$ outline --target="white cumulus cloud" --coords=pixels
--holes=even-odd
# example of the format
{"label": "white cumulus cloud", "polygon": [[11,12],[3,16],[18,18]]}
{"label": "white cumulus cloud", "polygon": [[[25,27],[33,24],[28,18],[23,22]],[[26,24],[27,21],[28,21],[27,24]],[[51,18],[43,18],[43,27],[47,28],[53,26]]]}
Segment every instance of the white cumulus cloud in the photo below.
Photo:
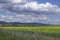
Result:
{"label": "white cumulus cloud", "polygon": [[[56,15],[56,14],[60,14],[60,7],[58,7],[57,5],[54,5],[48,2],[45,3],[41,3],[40,4],[37,2],[33,0],[0,0],[0,9],[6,10],[9,13],[15,14],[16,16],[14,17],[14,16],[7,16],[7,17],[3,16],[0,17],[0,20],[2,18],[9,21],[18,21],[18,22],[38,22],[39,23],[39,22],[43,22],[47,20],[47,22],[49,22],[49,20],[48,19],[50,19],[48,18],[49,17],[48,14],[53,14]],[[7,17],[9,17],[7,18]],[[16,19],[14,20],[14,19]],[[17,15],[16,15],[17,14]],[[53,20],[52,21],[53,21]],[[55,22],[55,21],[54,22]]]}

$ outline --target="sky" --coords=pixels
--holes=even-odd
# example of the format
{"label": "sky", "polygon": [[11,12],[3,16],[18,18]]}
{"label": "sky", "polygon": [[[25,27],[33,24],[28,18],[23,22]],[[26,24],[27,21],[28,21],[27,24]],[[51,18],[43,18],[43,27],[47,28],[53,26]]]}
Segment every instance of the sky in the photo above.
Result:
{"label": "sky", "polygon": [[39,23],[52,24],[57,25],[55,24],[60,25],[60,0],[0,0],[0,21],[12,22],[16,22],[27,23]]}

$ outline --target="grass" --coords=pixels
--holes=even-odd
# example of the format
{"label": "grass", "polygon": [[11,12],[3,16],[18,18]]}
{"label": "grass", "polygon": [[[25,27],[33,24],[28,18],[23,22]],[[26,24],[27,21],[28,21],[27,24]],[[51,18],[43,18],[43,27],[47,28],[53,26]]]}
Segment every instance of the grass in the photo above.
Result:
{"label": "grass", "polygon": [[43,33],[52,34],[55,35],[53,34],[58,35],[58,33],[60,37],[60,27],[2,27],[2,29],[10,30],[19,31],[25,31],[36,32]]}
{"label": "grass", "polygon": [[[9,39],[9,40],[13,40],[14,39],[14,40],[17,40],[17,38],[18,38],[18,40],[24,40],[25,39],[25,40],[28,40],[28,39],[24,38],[24,33],[25,35],[27,34],[27,37],[28,35],[31,35],[31,37],[29,36],[30,38],[29,39],[31,39],[31,40],[36,40],[32,37],[32,35],[38,35],[39,36],[41,34],[48,37],[49,36],[49,37],[60,38],[60,27],[58,26],[53,27],[52,26],[51,27],[49,26],[49,27],[0,27],[0,29],[2,29],[2,31],[0,32],[0,36],[2,38],[1,40],[5,40],[5,39],[8,40]],[[18,35],[19,34],[21,37],[16,37],[14,38],[14,35],[12,36],[12,32],[13,32]],[[20,33],[22,32],[22,37]],[[8,39],[6,39],[6,37],[9,37]],[[39,40],[36,36],[37,40]],[[37,34],[34,34],[37,33]],[[31,33],[33,33],[31,34]],[[9,37],[10,36],[10,37]],[[32,38],[31,37],[32,37]],[[43,40],[43,39],[42,39]]]}
{"label": "grass", "polygon": [[21,31],[29,31],[38,32],[42,32],[53,33],[60,33],[60,27],[2,27],[0,28],[10,30]]}

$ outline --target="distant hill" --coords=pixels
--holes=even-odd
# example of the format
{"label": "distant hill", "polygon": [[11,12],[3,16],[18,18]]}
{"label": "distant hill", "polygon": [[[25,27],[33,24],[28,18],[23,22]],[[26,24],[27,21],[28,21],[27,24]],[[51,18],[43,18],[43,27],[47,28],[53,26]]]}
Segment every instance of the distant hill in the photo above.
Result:
{"label": "distant hill", "polygon": [[26,23],[14,22],[8,22],[0,21],[0,26],[46,26],[51,24],[47,24],[39,23]]}

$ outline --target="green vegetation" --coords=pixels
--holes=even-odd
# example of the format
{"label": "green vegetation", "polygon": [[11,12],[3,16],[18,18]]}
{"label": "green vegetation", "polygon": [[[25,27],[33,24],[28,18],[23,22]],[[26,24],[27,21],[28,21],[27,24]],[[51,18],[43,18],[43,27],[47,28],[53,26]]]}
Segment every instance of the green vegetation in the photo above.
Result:
{"label": "green vegetation", "polygon": [[39,32],[45,32],[52,33],[52,32],[56,33],[60,33],[60,27],[0,27],[0,28],[10,30],[21,31],[21,30],[28,31]]}
{"label": "green vegetation", "polygon": [[[35,40],[36,39],[36,40],[51,40],[52,39],[52,40],[55,40],[55,38],[60,38],[60,27],[58,26],[58,27],[0,27],[0,40]],[[47,38],[50,37],[50,39]],[[34,36],[34,37],[33,37]],[[57,40],[57,39],[56,40]],[[59,39],[60,40],[60,39]]]}

